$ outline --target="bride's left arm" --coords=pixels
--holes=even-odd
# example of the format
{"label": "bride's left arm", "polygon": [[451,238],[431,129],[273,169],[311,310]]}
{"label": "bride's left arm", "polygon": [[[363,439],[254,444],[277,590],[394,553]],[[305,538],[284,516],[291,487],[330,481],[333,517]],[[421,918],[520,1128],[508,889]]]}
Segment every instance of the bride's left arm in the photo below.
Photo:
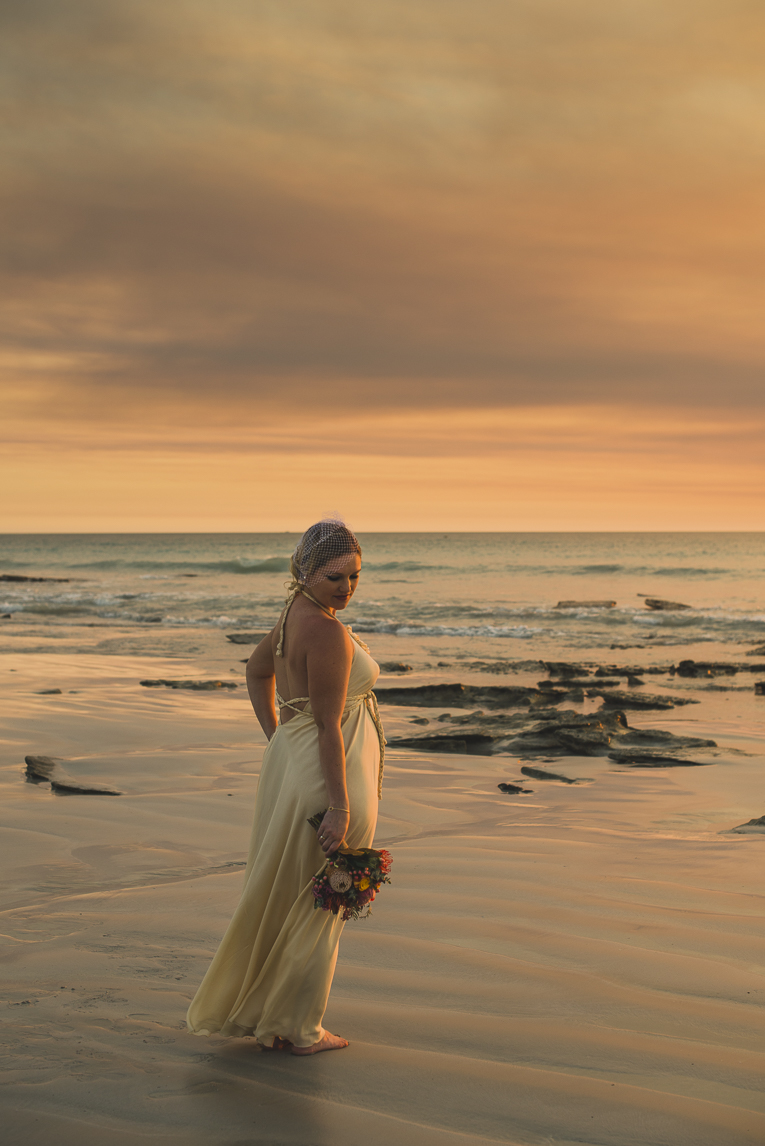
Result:
{"label": "bride's left arm", "polygon": [[246,670],[246,679],[248,691],[252,705],[258,720],[268,740],[273,736],[278,724],[275,706],[275,673],[272,649],[272,634],[268,633],[256,648],[247,663]]}

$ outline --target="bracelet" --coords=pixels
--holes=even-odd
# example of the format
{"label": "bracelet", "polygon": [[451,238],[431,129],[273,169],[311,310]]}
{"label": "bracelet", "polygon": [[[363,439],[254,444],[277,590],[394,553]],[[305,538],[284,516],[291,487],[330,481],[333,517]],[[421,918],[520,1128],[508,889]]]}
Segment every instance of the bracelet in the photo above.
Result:
{"label": "bracelet", "polygon": [[342,811],[349,812],[349,808],[345,807],[336,807],[330,806],[327,810],[328,812],[333,811]]}

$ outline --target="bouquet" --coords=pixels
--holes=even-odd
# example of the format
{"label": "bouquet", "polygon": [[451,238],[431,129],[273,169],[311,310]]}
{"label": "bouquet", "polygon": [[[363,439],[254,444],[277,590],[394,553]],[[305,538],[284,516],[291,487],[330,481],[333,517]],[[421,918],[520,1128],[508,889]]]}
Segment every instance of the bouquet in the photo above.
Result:
{"label": "bouquet", "polygon": [[[322,909],[337,914],[342,910],[343,920],[364,918],[371,913],[371,904],[382,884],[391,882],[389,875],[392,859],[388,851],[369,848],[355,849],[340,847],[313,878],[314,909]],[[311,817],[307,822],[317,831],[326,813],[321,812]]]}

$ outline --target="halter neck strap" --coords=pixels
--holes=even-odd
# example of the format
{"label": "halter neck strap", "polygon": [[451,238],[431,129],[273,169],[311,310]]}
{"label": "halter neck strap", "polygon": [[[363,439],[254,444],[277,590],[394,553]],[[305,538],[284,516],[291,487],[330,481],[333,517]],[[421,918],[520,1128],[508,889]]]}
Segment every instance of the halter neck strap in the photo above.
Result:
{"label": "halter neck strap", "polygon": [[300,585],[295,585],[289,592],[280,620],[279,638],[276,650],[276,656],[283,657],[284,629],[287,615],[297,595],[301,594],[307,598],[323,612],[332,619],[337,620],[336,616],[328,609],[324,606],[304,587]]}

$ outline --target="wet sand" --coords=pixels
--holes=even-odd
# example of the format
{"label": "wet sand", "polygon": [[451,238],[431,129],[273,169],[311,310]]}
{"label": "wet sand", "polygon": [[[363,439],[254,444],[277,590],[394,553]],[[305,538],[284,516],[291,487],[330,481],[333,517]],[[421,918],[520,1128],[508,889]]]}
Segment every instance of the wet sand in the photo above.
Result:
{"label": "wet sand", "polygon": [[[722,747],[713,767],[648,772],[620,769],[604,758],[556,758],[552,770],[587,781],[576,786],[528,780],[529,796],[504,795],[496,784],[520,776],[517,760],[394,750],[389,755],[377,842],[392,849],[394,884],[382,892],[371,919],[346,926],[326,1024],[352,1041],[347,1050],[306,1060],[261,1051],[252,1040],[197,1039],[184,1031],[183,1015],[237,901],[263,741],[243,689],[196,693],[140,688],[139,679],[210,676],[211,662],[127,656],[10,653],[0,658],[2,682],[3,966],[3,1119],[10,1143],[119,1144],[283,1143],[298,1146],[430,1146],[499,1143],[610,1146],[760,1146],[765,1140],[763,918],[763,835],[730,835],[731,828],[765,812],[762,744],[753,731],[749,692],[712,693],[698,706],[630,717],[630,723],[714,737]],[[25,754],[61,757],[69,775],[117,787],[120,797],[59,795],[23,779]],[[383,713],[389,735],[411,735],[413,710],[394,707]],[[213,667],[241,685],[240,648],[224,650]]]}

